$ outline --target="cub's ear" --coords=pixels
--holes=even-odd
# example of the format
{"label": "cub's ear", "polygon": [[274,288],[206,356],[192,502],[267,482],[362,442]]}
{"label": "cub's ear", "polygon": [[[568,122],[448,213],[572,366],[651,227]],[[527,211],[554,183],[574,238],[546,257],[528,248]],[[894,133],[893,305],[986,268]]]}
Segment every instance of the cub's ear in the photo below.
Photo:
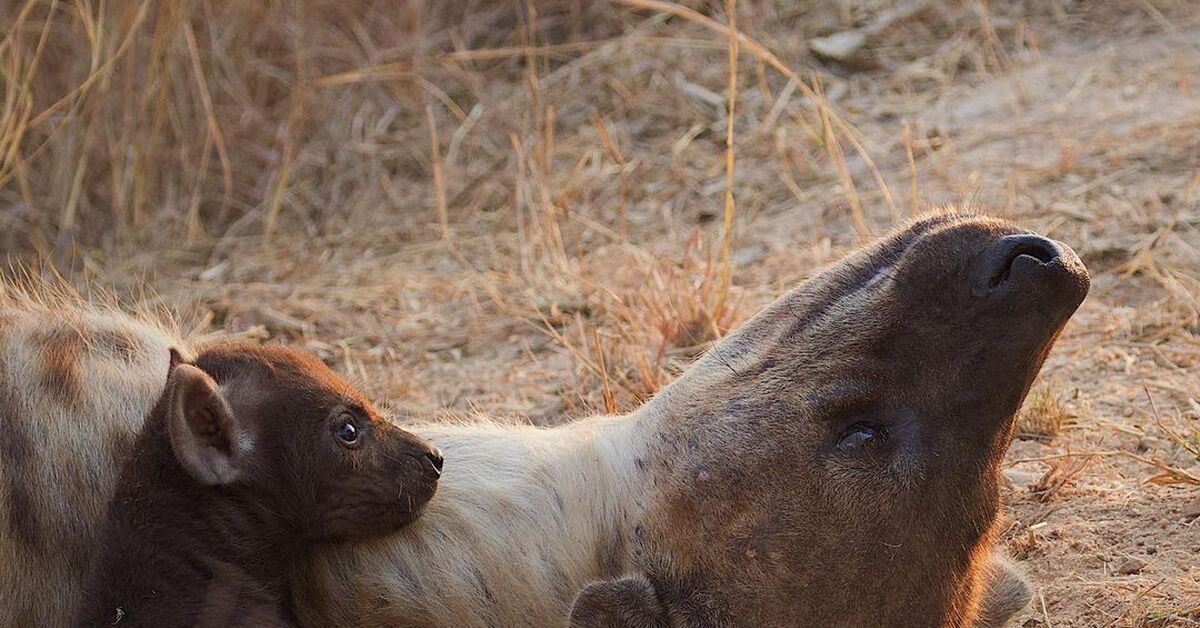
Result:
{"label": "cub's ear", "polygon": [[647,579],[640,577],[627,577],[618,579],[590,583],[578,594],[571,607],[569,628],[668,628],[669,620],[665,610],[655,595],[654,587]]}
{"label": "cub's ear", "polygon": [[193,365],[181,363],[175,365],[169,376],[166,393],[169,397],[167,427],[173,452],[182,466],[196,481],[206,485],[230,484],[237,479],[246,454],[246,426],[240,424],[213,379],[206,373]]}

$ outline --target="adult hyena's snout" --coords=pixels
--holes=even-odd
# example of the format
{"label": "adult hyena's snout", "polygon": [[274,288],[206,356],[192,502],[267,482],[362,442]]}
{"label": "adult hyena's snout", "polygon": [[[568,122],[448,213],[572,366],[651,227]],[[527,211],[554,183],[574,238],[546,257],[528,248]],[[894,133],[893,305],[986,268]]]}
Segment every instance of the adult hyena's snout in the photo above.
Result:
{"label": "adult hyena's snout", "polygon": [[945,220],[905,243],[904,237],[923,222],[883,246],[900,248],[892,275],[854,314],[856,322],[874,316],[872,349],[865,359],[897,383],[894,398],[926,397],[916,415],[947,417],[944,423],[926,420],[924,424],[958,425],[978,434],[986,447],[1003,444],[1013,416],[1064,325],[1086,297],[1090,283],[1088,272],[1077,254],[1069,246],[1001,220],[963,216]]}
{"label": "adult hyena's snout", "polygon": [[996,238],[974,260],[972,295],[983,298],[1004,298],[1010,295],[1036,295],[1043,304],[1073,310],[1085,296],[1089,286],[1088,274],[1077,254],[1067,245],[1040,235],[1029,233],[1019,233]]}

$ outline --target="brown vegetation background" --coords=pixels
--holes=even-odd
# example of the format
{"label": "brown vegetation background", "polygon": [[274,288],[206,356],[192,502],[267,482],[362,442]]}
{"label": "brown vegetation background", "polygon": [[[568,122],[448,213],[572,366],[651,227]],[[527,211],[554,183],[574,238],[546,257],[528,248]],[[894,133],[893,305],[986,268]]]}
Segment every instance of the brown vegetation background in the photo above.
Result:
{"label": "brown vegetation background", "polygon": [[226,334],[306,346],[413,418],[480,411],[541,424],[633,407],[667,382],[710,343],[774,297],[859,243],[937,204],[956,203],[1012,219],[1075,246],[1095,276],[1093,292],[1059,343],[1023,413],[1006,470],[1010,504],[1005,541],[1036,581],[1035,601],[1017,623],[1026,626],[1200,626],[1200,93],[1200,4],[1190,0],[895,0],[670,2],[666,0],[371,1],[367,0],[5,0],[0,5],[0,242],[11,266],[115,294],[132,305],[161,305],[182,313],[196,334]]}

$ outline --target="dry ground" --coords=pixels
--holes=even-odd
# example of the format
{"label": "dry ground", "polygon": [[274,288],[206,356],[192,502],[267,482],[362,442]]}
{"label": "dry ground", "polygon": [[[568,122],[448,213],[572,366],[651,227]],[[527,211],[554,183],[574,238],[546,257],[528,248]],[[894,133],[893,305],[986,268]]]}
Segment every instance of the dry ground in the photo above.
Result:
{"label": "dry ground", "polygon": [[[650,1],[426,4],[328,3],[310,1],[237,9],[218,3],[162,3],[142,16],[139,3],[62,2],[47,27],[48,2],[15,2],[2,12],[15,29],[0,47],[5,100],[0,153],[0,242],[15,260],[47,273],[53,263],[77,284],[104,287],[131,301],[157,301],[184,313],[198,334],[223,332],[308,346],[407,415],[483,412],[549,425],[592,412],[630,408],[662,386],[716,337],[871,233],[881,233],[914,212],[943,203],[971,204],[1070,243],[1094,272],[1093,291],[1057,346],[1021,419],[1022,436],[1009,453],[1010,509],[1005,541],[1036,582],[1035,602],[1018,621],[1025,626],[1200,626],[1200,4],[1186,0],[998,2],[741,3],[738,27],[806,81],[798,88],[744,41],[737,71],[732,265],[722,260],[729,58],[724,5],[693,2],[694,13]],[[839,61],[810,53],[811,39],[856,28],[867,33],[864,47]],[[50,34],[37,67],[30,69],[43,28]]]}

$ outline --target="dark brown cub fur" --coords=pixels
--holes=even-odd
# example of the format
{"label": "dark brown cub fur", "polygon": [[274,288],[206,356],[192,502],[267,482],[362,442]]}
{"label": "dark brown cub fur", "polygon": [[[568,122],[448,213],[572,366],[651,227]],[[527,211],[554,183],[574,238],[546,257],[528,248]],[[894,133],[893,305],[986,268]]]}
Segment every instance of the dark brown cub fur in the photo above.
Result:
{"label": "dark brown cub fur", "polygon": [[369,537],[394,531],[415,519],[435,492],[441,465],[440,453],[426,441],[384,421],[361,393],[308,353],[278,347],[224,345],[204,352],[191,364],[173,354],[166,389],[138,437],[132,458],[124,466],[99,542],[100,552],[86,579],[84,601],[75,623],[80,626],[290,626],[284,575],[286,567],[316,542]]}

